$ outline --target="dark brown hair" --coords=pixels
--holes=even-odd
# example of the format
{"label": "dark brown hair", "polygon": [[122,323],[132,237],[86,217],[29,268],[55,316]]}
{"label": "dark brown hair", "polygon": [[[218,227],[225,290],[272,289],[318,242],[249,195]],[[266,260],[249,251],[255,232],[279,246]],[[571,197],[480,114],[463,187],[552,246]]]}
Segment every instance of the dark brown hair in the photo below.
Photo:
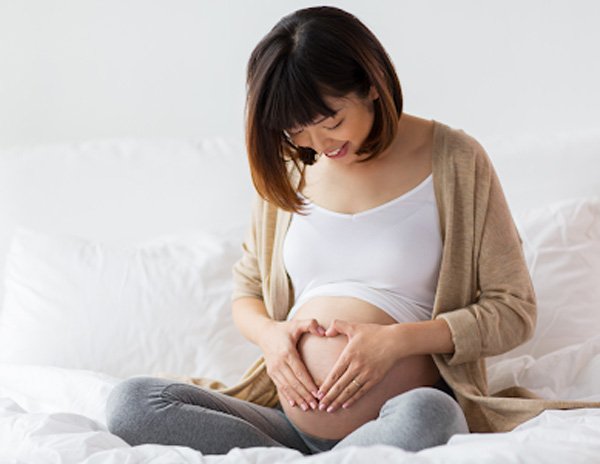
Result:
{"label": "dark brown hair", "polygon": [[328,117],[336,113],[324,102],[324,97],[343,97],[353,93],[363,99],[374,86],[379,96],[374,102],[374,121],[371,131],[358,153],[368,153],[370,160],[389,147],[396,135],[398,122],[402,112],[402,97],[400,85],[392,63],[382,45],[369,29],[354,16],[340,9],[329,7],[315,7],[297,11],[281,19],[269,33],[261,40],[252,53],[247,67],[246,144],[253,181],[258,193],[268,201],[288,211],[299,211],[303,203],[289,177],[288,164],[293,161],[301,170],[303,164],[312,164],[316,157],[313,149],[294,146],[284,135],[284,130],[310,124],[319,116]]}

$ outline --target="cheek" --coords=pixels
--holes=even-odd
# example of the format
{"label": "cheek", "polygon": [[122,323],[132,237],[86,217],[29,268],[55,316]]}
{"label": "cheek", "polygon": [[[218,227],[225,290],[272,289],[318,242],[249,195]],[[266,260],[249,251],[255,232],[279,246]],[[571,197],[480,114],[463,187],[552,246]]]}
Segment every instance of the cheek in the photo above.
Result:
{"label": "cheek", "polygon": [[300,147],[310,147],[310,138],[303,134],[299,134],[292,137],[291,138],[296,145]]}
{"label": "cheek", "polygon": [[348,133],[346,134],[347,138],[355,141],[355,143],[359,145],[362,144],[369,134],[373,125],[374,117],[364,117],[362,118],[358,118],[352,121],[348,124],[347,131]]}

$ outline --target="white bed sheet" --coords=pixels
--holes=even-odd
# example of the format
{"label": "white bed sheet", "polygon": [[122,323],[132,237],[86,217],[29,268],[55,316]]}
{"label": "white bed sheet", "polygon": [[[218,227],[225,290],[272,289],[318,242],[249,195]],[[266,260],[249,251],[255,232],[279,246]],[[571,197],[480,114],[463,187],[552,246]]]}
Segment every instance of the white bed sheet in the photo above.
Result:
{"label": "white bed sheet", "polygon": [[104,415],[106,397],[119,379],[95,372],[36,366],[0,365],[0,460],[1,464],[26,463],[86,464],[97,463],[115,464],[132,463],[238,463],[261,464],[302,462],[323,464],[381,462],[432,464],[475,463],[586,463],[600,462],[600,410],[592,409],[565,411],[548,411],[508,433],[498,434],[473,434],[454,437],[449,444],[416,453],[410,453],[390,447],[352,448],[306,457],[293,450],[269,448],[236,449],[224,456],[204,456],[200,453],[184,447],[149,445],[131,447],[106,429]]}

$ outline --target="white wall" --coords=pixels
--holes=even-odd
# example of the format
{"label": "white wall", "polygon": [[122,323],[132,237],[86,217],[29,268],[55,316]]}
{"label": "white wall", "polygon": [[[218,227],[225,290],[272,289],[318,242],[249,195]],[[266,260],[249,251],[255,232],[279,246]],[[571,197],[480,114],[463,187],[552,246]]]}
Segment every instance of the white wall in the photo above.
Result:
{"label": "white wall", "polygon": [[[76,141],[90,138],[137,137],[174,137],[197,138],[218,135],[242,136],[245,63],[254,45],[282,15],[313,3],[290,0],[217,1],[193,0],[0,0],[0,145]],[[600,2],[593,0],[451,0],[346,0],[332,3],[356,14],[380,37],[396,64],[405,95],[405,111],[462,127],[478,137],[505,133],[558,131],[600,126],[600,52]]]}

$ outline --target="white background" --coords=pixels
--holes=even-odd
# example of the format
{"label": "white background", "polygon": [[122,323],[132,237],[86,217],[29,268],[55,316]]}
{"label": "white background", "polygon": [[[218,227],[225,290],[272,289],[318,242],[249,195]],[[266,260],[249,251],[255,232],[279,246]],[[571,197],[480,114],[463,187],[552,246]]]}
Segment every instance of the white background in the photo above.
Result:
{"label": "white background", "polygon": [[[196,138],[243,134],[244,78],[246,61],[254,45],[283,15],[314,3],[290,0],[216,1],[195,0],[0,0],[0,145],[47,143],[121,137],[171,137]],[[589,0],[451,0],[345,0],[331,3],[355,14],[375,32],[389,52],[397,68],[405,96],[405,111],[462,128],[477,137],[502,134],[553,132],[600,127],[600,2]]]}

